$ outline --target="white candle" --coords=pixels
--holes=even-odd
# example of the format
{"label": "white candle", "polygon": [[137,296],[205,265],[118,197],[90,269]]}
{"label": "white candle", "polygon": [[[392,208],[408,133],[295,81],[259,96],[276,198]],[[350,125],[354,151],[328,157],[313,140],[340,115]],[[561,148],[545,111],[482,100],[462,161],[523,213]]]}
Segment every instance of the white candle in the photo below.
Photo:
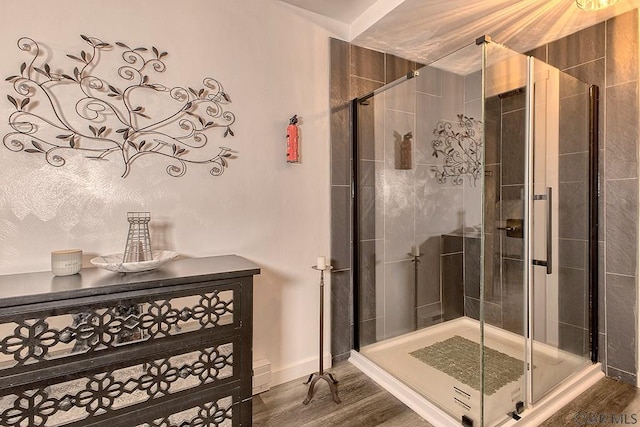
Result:
{"label": "white candle", "polygon": [[412,248],[412,255],[416,257],[419,256],[420,256],[420,249],[419,245],[417,245]]}
{"label": "white candle", "polygon": [[320,270],[322,270],[326,269],[327,266],[326,261],[326,257],[322,256],[319,256],[317,259],[317,268]]}

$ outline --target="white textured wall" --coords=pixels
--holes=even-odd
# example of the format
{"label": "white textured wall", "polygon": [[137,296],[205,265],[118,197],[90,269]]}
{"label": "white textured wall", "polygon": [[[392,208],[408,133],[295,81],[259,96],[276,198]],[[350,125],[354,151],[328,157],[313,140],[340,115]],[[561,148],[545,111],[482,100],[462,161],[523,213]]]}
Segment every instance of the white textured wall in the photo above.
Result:
{"label": "white textured wall", "polygon": [[[0,135],[10,132],[7,120],[14,107],[5,98],[14,88],[3,78],[19,73],[19,65],[28,58],[15,44],[24,35],[43,43],[51,65],[69,70],[77,64],[65,56],[87,48],[79,34],[94,36],[111,43],[121,41],[133,46],[155,46],[168,53],[163,81],[173,85],[200,86],[204,77],[218,78],[234,102],[228,108],[236,114],[235,138],[221,140],[219,132],[211,132],[213,146],[226,145],[238,151],[238,157],[221,177],[210,177],[207,168],[191,166],[183,178],[171,178],[165,173],[166,161],[150,158],[135,164],[128,178],[121,178],[122,164],[115,156],[108,162],[94,162],[70,155],[64,168],[52,168],[40,156],[11,152],[0,145],[0,274],[49,269],[52,249],[77,247],[92,255],[122,252],[127,232],[126,211],[149,210],[156,225],[166,224],[167,247],[189,257],[236,253],[253,261],[262,268],[262,274],[256,278],[254,359],[268,357],[280,380],[303,374],[307,367],[300,364],[317,358],[317,274],[309,268],[320,255],[329,253],[329,176],[328,51],[330,34],[275,0],[194,0],[186,1],[154,0],[71,1],[55,2],[29,1],[3,2],[0,18],[0,73],[3,89],[0,104]],[[294,112],[302,116],[303,164],[289,166],[285,161],[285,128]]]}

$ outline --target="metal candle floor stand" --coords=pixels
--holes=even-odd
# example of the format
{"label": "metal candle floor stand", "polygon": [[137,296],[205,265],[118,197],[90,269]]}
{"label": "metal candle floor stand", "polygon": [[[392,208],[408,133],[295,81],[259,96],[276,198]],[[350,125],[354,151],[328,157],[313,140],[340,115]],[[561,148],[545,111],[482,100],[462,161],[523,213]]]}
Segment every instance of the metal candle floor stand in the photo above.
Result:
{"label": "metal candle floor stand", "polygon": [[319,371],[311,374],[308,379],[304,384],[309,384],[309,388],[307,396],[303,402],[306,406],[312,399],[314,394],[314,388],[317,382],[322,379],[328,383],[333,399],[337,403],[342,403],[338,396],[336,383],[337,385],[338,382],[330,372],[324,372],[323,365],[323,345],[324,323],[323,319],[324,305],[324,270],[330,270],[334,267],[327,266],[323,269],[313,266],[313,269],[320,271],[320,303],[319,348]]}

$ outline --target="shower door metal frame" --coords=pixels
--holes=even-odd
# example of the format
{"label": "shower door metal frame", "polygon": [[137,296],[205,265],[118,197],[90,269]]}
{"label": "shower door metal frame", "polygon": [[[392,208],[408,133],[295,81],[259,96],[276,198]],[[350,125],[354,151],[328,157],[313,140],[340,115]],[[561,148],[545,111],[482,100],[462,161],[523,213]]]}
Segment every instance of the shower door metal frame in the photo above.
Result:
{"label": "shower door metal frame", "polygon": [[599,289],[598,285],[599,273],[599,255],[598,251],[599,221],[598,207],[600,190],[599,167],[599,106],[600,100],[599,87],[593,83],[589,89],[589,221],[589,238],[588,259],[590,271],[589,278],[589,306],[590,332],[589,336],[592,362],[597,364],[599,349]]}
{"label": "shower door metal frame", "polygon": [[[525,114],[525,150],[524,173],[525,178],[523,199],[524,205],[524,219],[523,230],[525,242],[523,246],[524,272],[524,278],[523,282],[525,287],[523,294],[525,300],[523,305],[524,309],[525,362],[526,368],[524,378],[525,401],[528,408],[533,402],[532,366],[533,348],[532,342],[533,314],[532,306],[533,296],[533,269],[535,265],[532,255],[533,249],[533,241],[531,234],[533,219],[533,182],[534,160],[534,94],[534,59],[529,55],[526,60],[527,62]],[[553,243],[547,240],[547,246]],[[551,224],[547,224],[547,228],[551,228]]]}
{"label": "shower door metal frame", "polygon": [[360,298],[360,266],[359,249],[360,233],[359,231],[360,223],[358,178],[359,174],[359,166],[358,121],[358,107],[361,101],[375,95],[372,93],[365,97],[359,98],[354,98],[351,102],[351,124],[352,160],[351,193],[352,215],[352,282],[353,308],[353,347],[356,351],[360,351],[360,306],[359,302]]}

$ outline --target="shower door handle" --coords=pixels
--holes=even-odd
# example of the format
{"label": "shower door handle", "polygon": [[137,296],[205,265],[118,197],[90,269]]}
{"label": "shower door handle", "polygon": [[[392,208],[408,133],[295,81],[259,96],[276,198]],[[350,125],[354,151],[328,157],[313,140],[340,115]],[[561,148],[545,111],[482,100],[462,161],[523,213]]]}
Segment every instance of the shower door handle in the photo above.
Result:
{"label": "shower door handle", "polygon": [[553,216],[552,200],[553,200],[551,187],[546,187],[546,195],[534,195],[534,200],[547,200],[547,210],[546,233],[546,261],[533,259],[533,265],[541,266],[545,266],[548,274],[552,274],[553,243],[552,238],[552,232],[553,228],[552,223]]}

